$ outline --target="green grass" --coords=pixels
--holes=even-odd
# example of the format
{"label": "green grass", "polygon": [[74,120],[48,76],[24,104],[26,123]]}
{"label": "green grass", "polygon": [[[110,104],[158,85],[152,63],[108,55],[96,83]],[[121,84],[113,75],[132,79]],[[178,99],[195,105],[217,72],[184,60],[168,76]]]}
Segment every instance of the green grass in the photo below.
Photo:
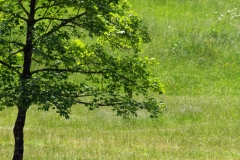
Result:
{"label": "green grass", "polygon": [[[160,64],[155,70],[156,74],[161,77],[167,88],[168,94],[175,95],[203,95],[201,94],[227,95],[231,94],[236,95],[240,95],[240,75],[240,53],[239,49],[240,35],[240,16],[239,5],[234,1],[216,1],[212,0],[196,1],[173,1],[169,2],[165,1],[148,1],[142,2],[135,0],[134,2],[138,5],[138,9],[144,18],[144,23],[149,26],[150,33],[151,33],[153,42],[146,46],[144,53],[159,59]],[[142,9],[139,7],[144,5],[147,6]]]}
{"label": "green grass", "polygon": [[[36,160],[51,159],[239,159],[240,154],[239,137],[240,127],[239,112],[240,110],[238,106],[240,102],[239,97],[211,97],[199,96],[195,97],[183,96],[164,96],[163,99],[168,103],[168,107],[159,119],[149,119],[145,112],[139,113],[139,117],[128,120],[117,117],[109,110],[105,109],[97,110],[92,112],[87,110],[86,108],[80,109],[76,105],[73,109],[72,119],[66,120],[58,116],[51,112],[45,112],[37,111],[33,108],[29,110],[25,131],[25,144],[26,148],[25,155],[26,159],[38,159]],[[1,147],[2,159],[10,159],[12,152],[12,148],[13,142],[11,128],[15,119],[15,109],[11,109],[1,112],[8,117],[1,118]]]}
{"label": "green grass", "polygon": [[[143,23],[148,26],[152,39],[152,43],[144,45],[143,56],[156,57],[161,64],[152,68],[153,72],[161,78],[166,87],[166,93],[158,99],[165,101],[167,108],[158,119],[149,119],[148,114],[143,111],[139,112],[139,117],[126,120],[116,116],[111,110],[104,108],[98,110],[90,111],[81,106],[74,106],[71,119],[66,120],[53,112],[47,112],[37,111],[36,107],[29,109],[25,130],[25,160],[50,160],[55,159],[60,160],[91,159],[147,159],[223,159],[240,159],[240,107],[240,24],[240,4],[235,0],[151,0],[147,1],[131,0],[134,9],[143,16]],[[16,108],[10,108],[0,112],[0,160],[11,159],[13,148],[13,140],[12,129],[16,116]]]}

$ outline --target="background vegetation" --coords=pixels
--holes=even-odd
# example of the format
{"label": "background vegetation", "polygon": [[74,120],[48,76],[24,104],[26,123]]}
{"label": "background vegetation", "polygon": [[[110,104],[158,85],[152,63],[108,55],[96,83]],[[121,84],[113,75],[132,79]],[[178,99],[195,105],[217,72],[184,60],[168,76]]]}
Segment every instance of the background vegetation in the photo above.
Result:
{"label": "background vegetation", "polygon": [[[25,130],[25,159],[45,160],[60,159],[72,160],[77,159],[240,159],[240,118],[240,97],[240,4],[234,0],[173,0],[169,1],[163,0],[150,0],[146,1],[136,0],[130,0],[135,10],[143,17],[143,23],[149,27],[152,42],[144,46],[143,56],[155,57],[160,64],[152,68],[155,74],[161,78],[166,87],[166,93],[159,97],[166,103],[167,107],[162,116],[157,119],[150,119],[146,112],[140,112],[138,118],[122,119],[106,108],[90,111],[81,106],[75,106],[70,120],[66,120],[53,112],[36,111],[34,107],[29,110]],[[0,159],[11,159],[13,143],[12,127],[14,124],[16,112],[15,107],[0,112]]]}

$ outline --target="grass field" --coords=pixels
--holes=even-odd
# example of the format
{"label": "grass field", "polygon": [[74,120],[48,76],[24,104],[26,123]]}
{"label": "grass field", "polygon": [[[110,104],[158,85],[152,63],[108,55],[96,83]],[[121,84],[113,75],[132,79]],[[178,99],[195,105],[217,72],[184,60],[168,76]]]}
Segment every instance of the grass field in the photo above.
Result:
{"label": "grass field", "polygon": [[[160,159],[178,159],[182,160],[189,159],[212,159],[223,160],[230,159],[234,160],[240,159],[240,69],[240,3],[235,0],[170,0],[150,0],[146,1],[136,0],[130,0],[134,8],[143,18],[143,23],[149,27],[152,43],[144,45],[144,56],[156,57],[160,64],[152,68],[153,72],[160,77],[166,88],[166,93],[158,98],[164,101],[167,107],[158,119],[150,119],[148,114],[143,111],[139,112],[139,118],[123,119],[107,108],[91,111],[81,106],[74,106],[71,119],[66,120],[53,112],[47,112],[37,111],[37,107],[33,107],[29,110],[25,130],[25,160],[55,160],[110,159],[135,159],[139,160]],[[10,108],[0,112],[0,160],[11,159],[13,148],[13,141],[12,129],[16,116],[16,108]]]}

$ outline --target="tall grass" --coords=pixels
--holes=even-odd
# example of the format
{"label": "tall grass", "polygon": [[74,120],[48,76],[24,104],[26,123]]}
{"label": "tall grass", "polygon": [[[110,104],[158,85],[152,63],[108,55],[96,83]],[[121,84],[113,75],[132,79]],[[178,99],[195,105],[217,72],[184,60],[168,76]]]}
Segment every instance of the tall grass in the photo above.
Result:
{"label": "tall grass", "polygon": [[[139,112],[139,117],[126,120],[116,116],[112,111],[106,108],[90,111],[81,106],[74,106],[71,119],[66,120],[52,112],[37,111],[35,106],[29,110],[25,130],[25,159],[30,160],[34,159],[38,160],[67,159],[65,160],[89,159],[164,159],[240,159],[240,118],[240,97],[240,4],[235,0],[150,0],[146,1],[136,0],[131,0],[133,7],[143,18],[143,23],[149,27],[152,43],[144,45],[142,56],[156,57],[161,64],[152,68],[153,72],[161,78],[166,87],[166,94],[158,98],[165,102],[167,107],[163,114],[157,119],[149,119],[148,114],[143,111]],[[0,112],[0,160],[11,159],[13,148],[13,142],[12,129],[16,115],[15,107]]]}
{"label": "tall grass", "polygon": [[[160,118],[156,119],[149,119],[144,112],[139,113],[139,118],[127,120],[117,117],[109,109],[103,109],[90,112],[85,108],[79,109],[77,105],[74,108],[71,120],[66,120],[50,112],[46,113],[34,110],[37,108],[32,108],[28,113],[27,125],[25,129],[25,144],[26,148],[25,155],[26,159],[34,159],[38,160],[53,159],[147,159],[239,159],[239,138],[240,127],[239,112],[240,110],[238,106],[240,101],[238,97],[225,97],[221,98],[217,97],[197,96],[199,97],[179,96],[180,97],[165,96],[164,99],[168,104],[168,108]],[[12,152],[13,140],[11,131],[11,127],[15,118],[15,109],[2,111],[7,117],[1,123],[1,153],[2,159],[10,159]],[[225,98],[230,98],[227,103]]]}
{"label": "tall grass", "polygon": [[239,95],[240,91],[240,84],[238,83],[240,80],[240,73],[239,69],[240,65],[240,53],[239,49],[240,35],[239,25],[240,23],[240,13],[239,4],[235,1],[196,1],[146,1],[144,2],[136,0],[133,2],[137,4],[138,8],[144,18],[144,23],[148,25],[151,33],[153,42],[145,47],[145,54],[158,58],[161,63],[159,67],[155,69],[157,74],[161,76],[166,85],[168,93],[172,95],[192,94],[195,95],[207,94],[226,95],[230,94]]}

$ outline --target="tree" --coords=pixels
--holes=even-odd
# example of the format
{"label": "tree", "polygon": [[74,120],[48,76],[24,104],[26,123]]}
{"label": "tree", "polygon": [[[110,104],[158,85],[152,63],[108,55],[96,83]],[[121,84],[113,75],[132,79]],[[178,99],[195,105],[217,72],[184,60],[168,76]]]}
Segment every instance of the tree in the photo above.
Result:
{"label": "tree", "polygon": [[[75,104],[82,104],[92,109],[104,106],[110,106],[116,111],[118,115],[128,116],[130,114],[136,115],[137,109],[145,109],[151,113],[151,117],[157,117],[164,106],[148,94],[150,90],[161,94],[163,91],[163,87],[158,78],[154,77],[149,70],[149,65],[154,64],[154,59],[143,58],[138,55],[141,50],[141,43],[150,41],[146,27],[141,25],[141,19],[136,13],[132,11],[127,0],[11,0],[0,0],[0,110],[9,107],[17,107],[18,113],[13,131],[14,133],[15,143],[13,159],[18,160],[23,158],[24,147],[23,130],[25,124],[26,114],[30,106],[37,105],[40,110],[48,111],[50,109],[55,109],[57,113],[68,118],[71,111],[71,106]],[[80,80],[73,82],[68,78],[72,76],[77,76]],[[138,101],[140,95],[144,97],[142,101]]]}

